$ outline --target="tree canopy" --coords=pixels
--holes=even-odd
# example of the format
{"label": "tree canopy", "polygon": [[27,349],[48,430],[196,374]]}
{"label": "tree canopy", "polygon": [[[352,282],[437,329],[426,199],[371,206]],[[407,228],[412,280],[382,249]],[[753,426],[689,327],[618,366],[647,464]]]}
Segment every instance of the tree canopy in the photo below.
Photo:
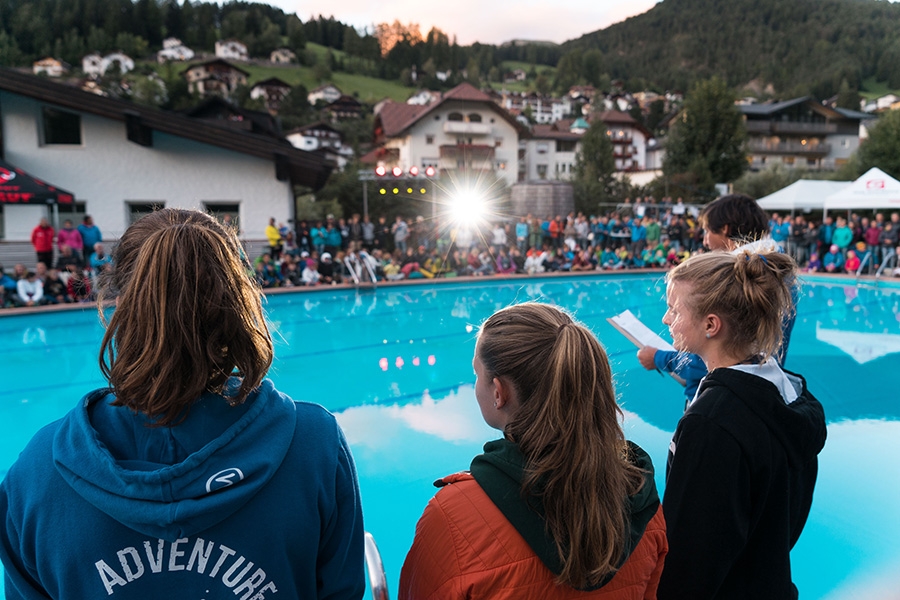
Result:
{"label": "tree canopy", "polygon": [[666,146],[666,156],[663,167],[665,174],[686,187],[685,195],[701,196],[712,191],[714,184],[735,181],[747,167],[744,145],[746,132],[741,115],[735,105],[735,95],[722,79],[713,78],[696,83],[687,95],[681,113],[672,124]]}
{"label": "tree canopy", "polygon": [[607,125],[598,119],[590,127],[581,138],[581,148],[576,157],[573,190],[576,210],[587,213],[596,212],[599,203],[607,201],[611,194],[614,182],[615,162],[612,145],[607,132]]}
{"label": "tree canopy", "polygon": [[882,115],[874,126],[870,129],[868,139],[863,141],[858,151],[859,169],[862,174],[873,167],[877,167],[893,177],[900,178],[900,111],[888,111]]}

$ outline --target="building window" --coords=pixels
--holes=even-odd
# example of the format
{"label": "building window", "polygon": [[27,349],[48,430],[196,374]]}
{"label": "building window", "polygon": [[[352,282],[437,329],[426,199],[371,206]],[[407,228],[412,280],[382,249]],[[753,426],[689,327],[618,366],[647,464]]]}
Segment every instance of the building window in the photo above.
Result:
{"label": "building window", "polygon": [[203,204],[204,210],[222,223],[226,215],[230,216],[231,223],[235,228],[239,228],[239,221],[240,207],[239,203],[227,202],[205,201]]}
{"label": "building window", "polygon": [[572,140],[556,140],[556,152],[574,152],[576,145],[576,141]]}
{"label": "building window", "polygon": [[478,123],[482,122],[482,118],[480,114],[476,113],[470,113],[468,116],[468,120],[469,122]]}
{"label": "building window", "polygon": [[431,145],[434,143],[435,137],[434,135],[426,135],[425,138],[425,142],[427,145]]}
{"label": "building window", "polygon": [[74,202],[70,204],[58,204],[57,206],[59,217],[59,223],[62,224],[66,219],[71,220],[76,227],[81,224],[86,213],[86,202]]}
{"label": "building window", "polygon": [[80,115],[47,107],[43,107],[42,112],[43,145],[81,145],[81,126]]}
{"label": "building window", "polygon": [[137,221],[141,218],[151,213],[164,208],[165,204],[164,201],[128,201],[126,203],[128,211],[128,221],[129,225]]}
{"label": "building window", "polygon": [[548,144],[546,143],[538,143],[536,149],[538,154],[546,154],[548,151]]}
{"label": "building window", "polygon": [[447,116],[448,121],[463,121],[463,115],[460,113],[453,112],[455,113],[451,113]]}
{"label": "building window", "polygon": [[817,165],[817,160],[815,159],[807,159],[807,166],[812,167],[816,167]]}
{"label": "building window", "polygon": [[494,147],[497,148],[501,147],[503,142],[503,138],[502,137],[498,137],[494,139]]}
{"label": "building window", "polygon": [[538,165],[537,166],[537,174],[540,180],[541,179],[546,179],[547,177],[548,166],[545,164],[540,164]]}

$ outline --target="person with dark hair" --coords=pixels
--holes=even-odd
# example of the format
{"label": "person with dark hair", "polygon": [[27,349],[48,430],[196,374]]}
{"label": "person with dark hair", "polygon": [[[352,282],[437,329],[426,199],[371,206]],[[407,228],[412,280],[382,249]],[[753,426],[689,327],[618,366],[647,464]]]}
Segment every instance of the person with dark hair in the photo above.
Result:
{"label": "person with dark hair", "polygon": [[95,223],[90,215],[84,215],[82,224],[78,225],[77,230],[81,234],[83,246],[83,255],[84,263],[88,264],[90,257],[94,250],[96,244],[103,241],[101,231]]}
{"label": "person with dark hair", "polygon": [[480,327],[474,358],[475,396],[485,422],[504,433],[501,439],[486,443],[483,453],[473,459],[470,471],[448,476],[436,483],[441,489],[427,506],[417,526],[414,541],[401,571],[399,599],[455,598],[482,599],[539,598],[653,598],[666,553],[665,522],[660,508],[649,455],[624,437],[607,354],[591,332],[559,309],[546,304],[526,303],[499,310]]}
{"label": "person with dark hair", "polygon": [[824,446],[826,435],[825,413],[800,376],[782,370],[774,358],[782,341],[782,319],[794,310],[792,296],[797,266],[789,256],[773,251],[754,253],[746,250],[738,253],[715,252],[692,257],[667,275],[667,311],[663,319],[678,351],[699,354],[709,371],[677,427],[669,447],[664,504],[670,548],[659,589],[659,600],[673,599],[798,598],[797,590],[791,581],[790,552],[800,536],[810,510],[817,474],[817,456]]}
{"label": "person with dark hair", "polygon": [[[100,310],[107,327],[100,350],[100,367],[110,386],[88,393],[69,414],[38,432],[0,483],[0,555],[6,575],[6,598],[244,598],[362,598],[364,591],[364,532],[355,469],[347,443],[333,416],[320,406],[292,401],[264,378],[273,358],[273,345],[263,311],[259,289],[252,281],[235,232],[198,210],[162,209],[131,224],[115,247],[113,266],[101,277]],[[116,303],[107,321],[108,300]]]}
{"label": "person with dark hair", "polygon": [[[735,252],[744,245],[759,245],[774,249],[774,243],[765,243],[769,228],[766,214],[754,199],[742,194],[733,194],[720,197],[707,205],[700,214],[699,221],[704,230],[703,245],[712,251]],[[693,399],[701,380],[708,372],[699,356],[663,350],[644,345],[638,352],[638,360],[644,368],[674,373],[676,377],[685,387],[685,399],[688,403]],[[784,343],[779,347],[778,360],[784,365],[791,332],[794,324],[794,316],[792,312],[786,319],[784,326]]]}

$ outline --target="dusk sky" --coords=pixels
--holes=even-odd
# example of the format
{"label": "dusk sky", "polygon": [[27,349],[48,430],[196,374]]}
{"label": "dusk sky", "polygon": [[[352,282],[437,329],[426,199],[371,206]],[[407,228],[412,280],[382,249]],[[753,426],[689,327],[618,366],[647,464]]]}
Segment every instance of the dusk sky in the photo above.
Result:
{"label": "dusk sky", "polygon": [[380,3],[368,0],[263,0],[290,13],[296,13],[304,21],[316,15],[333,16],[338,20],[360,28],[383,22],[393,23],[396,19],[404,24],[417,23],[424,36],[433,25],[451,36],[456,35],[459,44],[468,45],[477,42],[497,45],[512,39],[523,39],[560,42],[576,38],[650,9],[658,0],[567,0],[558,4],[547,0],[453,0],[449,2],[429,2],[421,0],[392,0]]}

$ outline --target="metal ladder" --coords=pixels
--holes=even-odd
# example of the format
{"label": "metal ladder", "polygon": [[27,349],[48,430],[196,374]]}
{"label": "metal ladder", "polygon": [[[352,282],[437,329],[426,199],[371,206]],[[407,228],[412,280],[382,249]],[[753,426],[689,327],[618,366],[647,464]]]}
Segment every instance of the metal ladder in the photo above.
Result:
{"label": "metal ladder", "polygon": [[365,540],[365,561],[373,600],[389,600],[389,595],[387,585],[386,577],[381,556],[373,536],[370,532],[365,532],[364,536]]}
{"label": "metal ladder", "polygon": [[377,277],[368,259],[369,255],[362,249],[357,256],[356,252],[348,254],[344,259],[344,267],[349,274],[357,288],[363,283],[370,284],[373,289],[377,287]]}

